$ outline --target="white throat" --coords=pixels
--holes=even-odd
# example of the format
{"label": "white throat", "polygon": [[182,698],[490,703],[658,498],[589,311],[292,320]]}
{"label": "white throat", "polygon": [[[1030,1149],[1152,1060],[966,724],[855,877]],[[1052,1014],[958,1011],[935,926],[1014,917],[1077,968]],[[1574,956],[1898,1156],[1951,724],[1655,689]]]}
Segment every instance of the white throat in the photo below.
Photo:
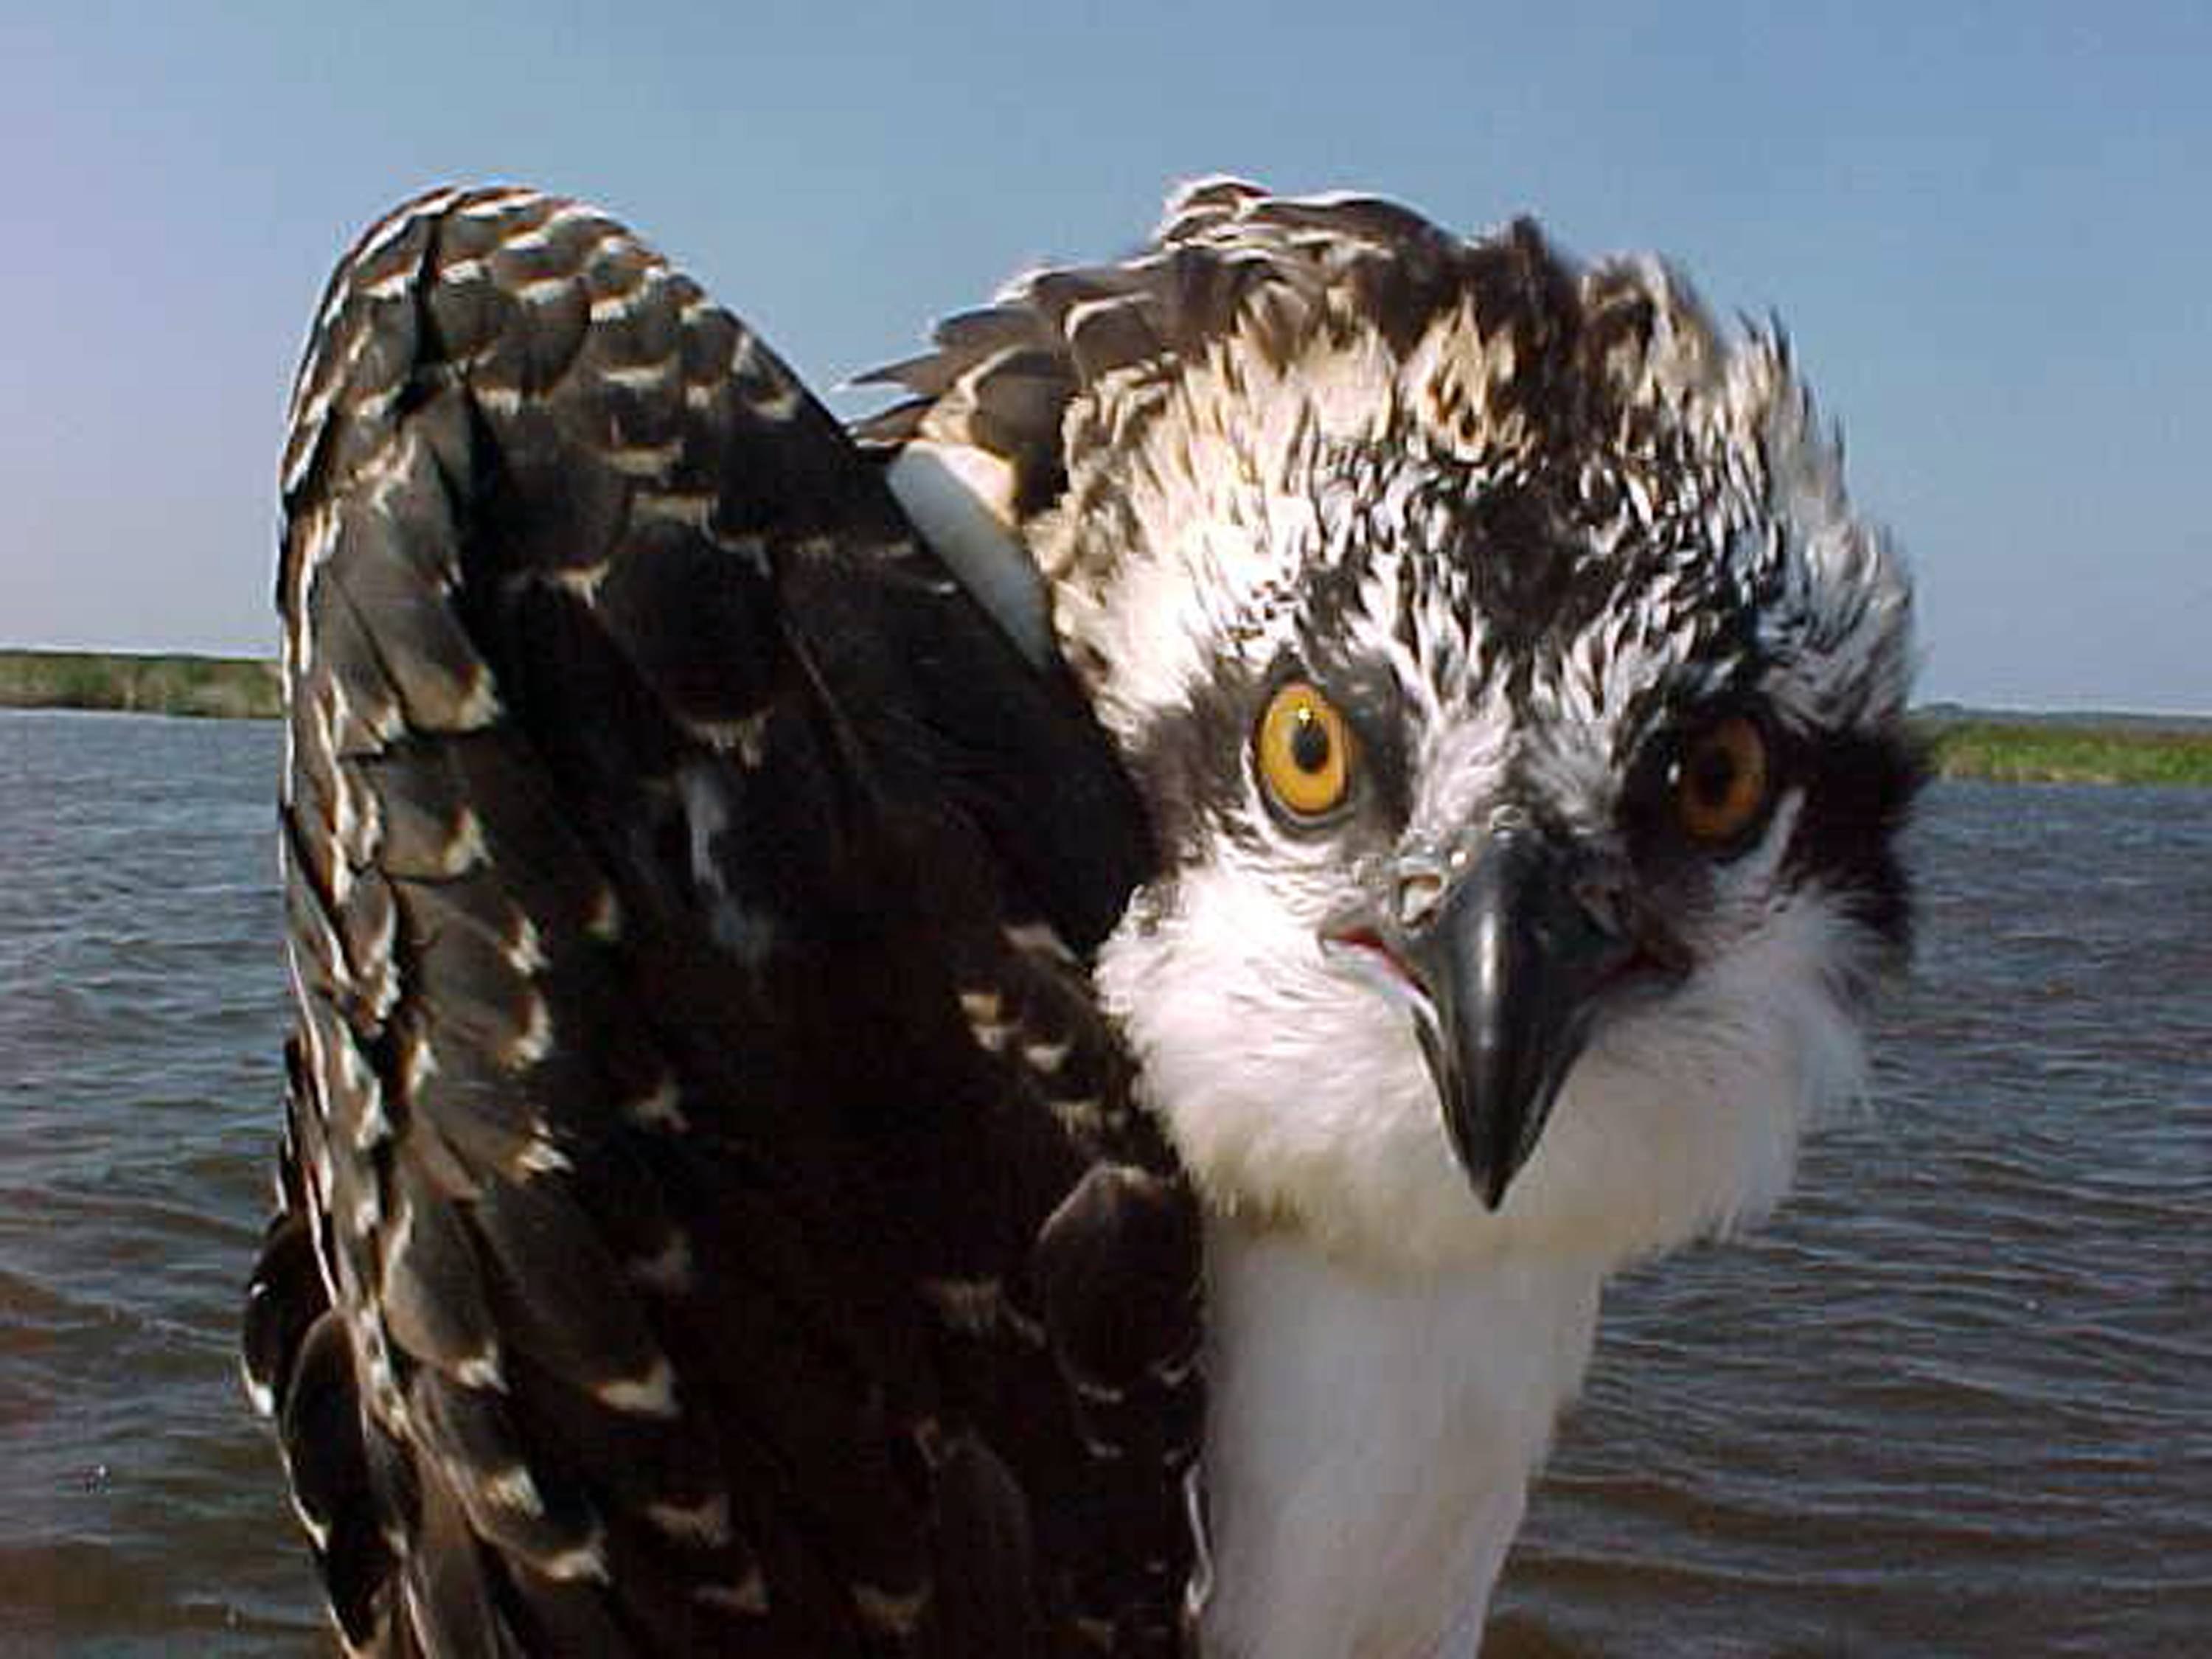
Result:
{"label": "white throat", "polygon": [[1592,1346],[1603,1268],[1597,1261],[1508,1258],[1419,1277],[1378,1277],[1332,1261],[1291,1233],[1252,1231],[1217,1215],[1207,1229],[1209,1426],[1204,1470],[1212,1574],[1202,1626],[1207,1659],[1471,1659],[1492,1587],[1524,1510],[1528,1483],[1547,1449],[1558,1410],[1577,1390]]}

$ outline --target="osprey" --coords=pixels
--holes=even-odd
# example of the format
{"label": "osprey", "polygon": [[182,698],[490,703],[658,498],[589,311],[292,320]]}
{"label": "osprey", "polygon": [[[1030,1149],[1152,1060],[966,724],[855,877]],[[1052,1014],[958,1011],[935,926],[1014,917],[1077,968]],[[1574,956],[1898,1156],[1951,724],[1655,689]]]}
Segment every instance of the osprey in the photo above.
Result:
{"label": "osprey", "polygon": [[437,191],[372,228],[333,276],[295,389],[283,470],[284,869],[297,1018],[276,1213],[249,1293],[244,1346],[347,1648],[368,1653],[1170,1654],[1282,1659],[1468,1654],[1558,1412],[1578,1384],[1608,1273],[1774,1203],[1807,1121],[1859,1086],[1863,1005],[1909,920],[1895,842],[1920,772],[1905,730],[1911,602],[1896,558],[1846,505],[1838,455],[1774,336],[1725,337],[1657,263],[1568,264],[1527,223],[1470,241],[1373,198],[1289,198],[1218,179],[1180,192],[1151,246],[1121,263],[1029,275],[877,379],[909,395],[848,434],[745,327],[605,216],[522,189]]}

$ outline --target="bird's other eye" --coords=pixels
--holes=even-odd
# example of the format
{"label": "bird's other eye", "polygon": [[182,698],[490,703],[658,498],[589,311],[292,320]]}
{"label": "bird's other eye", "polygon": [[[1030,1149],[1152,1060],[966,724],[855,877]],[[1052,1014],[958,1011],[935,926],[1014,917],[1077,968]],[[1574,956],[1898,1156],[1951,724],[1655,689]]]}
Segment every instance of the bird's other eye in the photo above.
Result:
{"label": "bird's other eye", "polygon": [[1693,731],[1680,746],[1667,772],[1667,788],[1674,823],[1689,841],[1711,850],[1729,850],[1741,844],[1765,818],[1773,794],[1773,771],[1765,733],[1756,721],[1742,714],[1729,714]]}
{"label": "bird's other eye", "polygon": [[1310,821],[1326,817],[1346,801],[1352,777],[1353,739],[1345,719],[1317,689],[1305,681],[1291,681],[1280,687],[1269,700],[1253,737],[1255,765],[1271,800],[1293,819]]}

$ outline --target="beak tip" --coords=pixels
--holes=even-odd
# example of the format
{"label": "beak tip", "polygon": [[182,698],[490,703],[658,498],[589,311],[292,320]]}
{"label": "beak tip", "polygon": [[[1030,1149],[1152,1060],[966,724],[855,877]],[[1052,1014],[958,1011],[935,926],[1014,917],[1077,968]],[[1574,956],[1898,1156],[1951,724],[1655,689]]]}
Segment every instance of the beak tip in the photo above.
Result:
{"label": "beak tip", "polygon": [[1449,1150],[1472,1191],[1487,1213],[1500,1210],[1525,1158],[1516,1157],[1510,1150],[1489,1142],[1481,1117],[1468,1109],[1467,1097],[1443,1076],[1437,1079],[1443,1104],[1443,1119]]}
{"label": "beak tip", "polygon": [[1498,1174],[1492,1174],[1487,1179],[1476,1182],[1476,1190],[1486,1212],[1494,1214],[1502,1208],[1510,1180]]}
{"label": "beak tip", "polygon": [[1514,1161],[1503,1158],[1486,1160],[1480,1165],[1467,1165],[1467,1171],[1470,1185],[1486,1212],[1494,1214],[1501,1210],[1519,1172],[1519,1164]]}

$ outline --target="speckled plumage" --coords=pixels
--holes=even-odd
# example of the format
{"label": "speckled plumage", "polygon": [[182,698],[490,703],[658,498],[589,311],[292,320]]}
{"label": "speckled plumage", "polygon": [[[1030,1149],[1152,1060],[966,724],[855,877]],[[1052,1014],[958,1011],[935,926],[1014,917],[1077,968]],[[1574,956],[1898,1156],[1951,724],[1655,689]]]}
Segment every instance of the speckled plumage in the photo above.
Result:
{"label": "speckled plumage", "polygon": [[[1118,264],[1033,273],[877,378],[912,395],[843,437],[750,334],[599,215],[526,192],[444,193],[402,209],[340,267],[301,374],[285,468],[289,872],[301,1014],[284,1188],[249,1318],[249,1369],[274,1407],[343,1631],[374,1650],[1155,1651],[1199,1640],[1214,1659],[1420,1656],[1468,1648],[1555,1413],[1581,1375],[1603,1277],[1619,1262],[1756,1213],[1780,1196],[1802,1124],[1857,1084],[1859,1012],[1908,913],[1893,842],[1917,775],[1903,727],[1910,597],[1894,556],[1848,508],[1837,458],[1776,338],[1723,337],[1673,275],[1648,259],[1573,266],[1527,223],[1466,241],[1391,204],[1205,181],[1178,194],[1152,244]],[[1479,1170],[1437,1110],[1437,1005],[1395,946],[1504,845],[1541,845],[1553,909],[1633,944],[1510,1165]],[[1322,822],[1291,821],[1259,786],[1249,739],[1272,689],[1317,684],[1357,734],[1353,790]],[[1686,743],[1729,714],[1764,733],[1778,784],[1741,842],[1692,847],[1666,817]],[[1203,1386],[1210,1398],[1197,1538],[1185,1520]]]}
{"label": "speckled plumage", "polygon": [[[1643,258],[1575,266],[1526,222],[1471,242],[1369,198],[1285,199],[1235,180],[1209,180],[1174,199],[1153,246],[1119,265],[1030,276],[940,335],[939,353],[888,371],[919,395],[862,434],[943,453],[1047,573],[1059,637],[1141,783],[1166,860],[1103,951],[1097,981],[1182,1160],[1209,1202],[1212,1423],[1205,1468],[1218,1562],[1208,1650],[1230,1655],[1420,1655],[1470,1642],[1552,1420],[1580,1376],[1602,1279],[1618,1263],[1760,1213],[1786,1187],[1801,1127],[1859,1085],[1857,1024],[1870,980],[1904,940],[1907,909],[1894,840],[1918,774],[1901,725],[1911,669],[1909,590],[1895,556],[1844,500],[1838,455],[1775,336],[1726,337],[1666,267]],[[1469,1199],[1415,1034],[1435,1014],[1385,954],[1329,943],[1346,908],[1381,916],[1513,836],[1559,848],[1613,927],[1651,940],[1638,985],[1605,992],[1534,1153],[1495,1212]],[[1272,688],[1301,678],[1321,685],[1358,734],[1358,788],[1327,826],[1288,825],[1262,797],[1246,740]],[[1691,734],[1732,712],[1767,734],[1781,783],[1755,842],[1714,857],[1669,834],[1662,794]]]}
{"label": "speckled plumage", "polygon": [[1129,787],[1064,679],[1023,663],[913,537],[870,466],[745,328],[602,214],[525,191],[425,197],[372,229],[335,276],[296,388],[284,469],[285,867],[298,1022],[280,1203],[250,1295],[246,1348],[348,1648],[381,1655],[1158,1653],[1173,1647],[1188,1553],[1182,1484],[1198,1430],[1195,1221],[1080,968],[1149,856]]}

